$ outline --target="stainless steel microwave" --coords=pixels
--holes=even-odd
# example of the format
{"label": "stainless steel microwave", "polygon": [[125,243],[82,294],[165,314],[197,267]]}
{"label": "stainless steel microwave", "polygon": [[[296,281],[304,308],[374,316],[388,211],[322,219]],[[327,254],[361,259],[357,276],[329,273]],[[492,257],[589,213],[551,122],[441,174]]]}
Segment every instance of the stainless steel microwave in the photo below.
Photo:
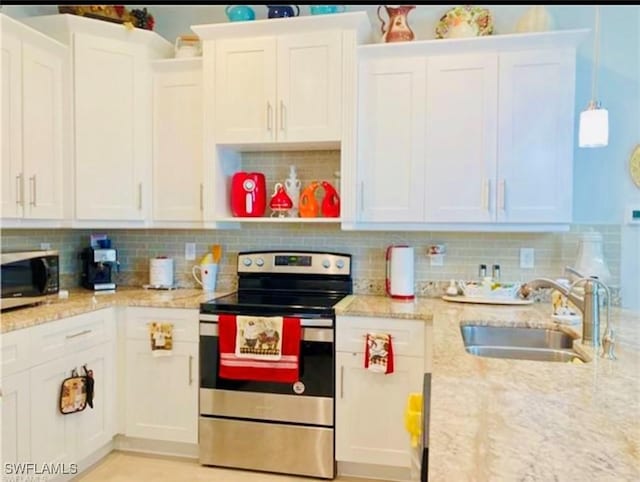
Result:
{"label": "stainless steel microwave", "polygon": [[59,289],[59,256],[58,251],[21,251],[17,252],[1,252],[1,299],[0,308],[3,310],[20,306],[33,304],[43,301],[47,295],[58,293]]}

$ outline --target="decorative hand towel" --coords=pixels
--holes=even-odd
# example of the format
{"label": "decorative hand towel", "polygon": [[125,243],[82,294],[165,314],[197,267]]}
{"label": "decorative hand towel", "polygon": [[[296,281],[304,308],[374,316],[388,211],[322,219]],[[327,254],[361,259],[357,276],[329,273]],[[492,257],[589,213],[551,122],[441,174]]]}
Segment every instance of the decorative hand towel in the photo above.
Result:
{"label": "decorative hand towel", "polygon": [[154,357],[165,356],[171,356],[172,354],[173,324],[169,323],[155,322],[150,322],[148,326],[150,338],[152,354]]}
{"label": "decorative hand towel", "polygon": [[[299,362],[301,333],[300,320],[296,318],[282,318],[281,341],[281,355],[279,360],[265,359],[253,353],[251,358],[240,357],[236,355],[236,344],[239,330],[235,315],[219,315],[219,350],[220,354],[219,367],[219,376],[223,378],[241,380],[264,381],[287,383],[296,383],[299,379]],[[258,345],[260,337],[256,336],[256,344],[254,348]]]}
{"label": "decorative hand towel", "polygon": [[262,360],[281,360],[282,356],[282,339],[283,317],[236,316],[236,331],[235,354],[237,358],[248,358]]}
{"label": "decorative hand towel", "polygon": [[394,367],[393,351],[392,344],[391,335],[385,334],[368,333],[366,336],[365,351],[365,360],[364,364],[365,368],[373,372],[389,374],[393,373]]}

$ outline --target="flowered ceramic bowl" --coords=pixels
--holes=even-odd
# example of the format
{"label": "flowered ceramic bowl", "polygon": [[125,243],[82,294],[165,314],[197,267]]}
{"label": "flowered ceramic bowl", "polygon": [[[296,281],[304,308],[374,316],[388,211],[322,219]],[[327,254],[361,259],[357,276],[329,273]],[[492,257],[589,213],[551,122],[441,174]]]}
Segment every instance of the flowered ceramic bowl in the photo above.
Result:
{"label": "flowered ceramic bowl", "polygon": [[459,284],[464,296],[497,299],[514,299],[517,295],[521,285],[517,283],[506,283],[494,282],[489,284],[477,282],[461,282]]}
{"label": "flowered ceramic bowl", "polygon": [[493,32],[493,20],[490,11],[484,8],[472,5],[465,5],[452,8],[442,16],[436,28],[436,38],[440,39],[455,38],[460,38],[491,35]]}

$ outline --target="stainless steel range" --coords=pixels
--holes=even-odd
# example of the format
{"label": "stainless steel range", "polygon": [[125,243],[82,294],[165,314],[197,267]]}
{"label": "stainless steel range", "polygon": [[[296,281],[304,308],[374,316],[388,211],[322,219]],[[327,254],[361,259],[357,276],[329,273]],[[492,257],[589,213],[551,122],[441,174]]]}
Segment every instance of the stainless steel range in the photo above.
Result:
{"label": "stainless steel range", "polygon": [[[334,429],[335,317],[334,305],[352,292],[351,256],[346,254],[292,251],[239,252],[237,263],[238,292],[200,304],[200,376],[199,461],[204,465],[231,467],[333,479],[335,475]],[[301,327],[298,380],[293,383],[229,379],[220,376],[219,320],[229,315],[299,318]]]}

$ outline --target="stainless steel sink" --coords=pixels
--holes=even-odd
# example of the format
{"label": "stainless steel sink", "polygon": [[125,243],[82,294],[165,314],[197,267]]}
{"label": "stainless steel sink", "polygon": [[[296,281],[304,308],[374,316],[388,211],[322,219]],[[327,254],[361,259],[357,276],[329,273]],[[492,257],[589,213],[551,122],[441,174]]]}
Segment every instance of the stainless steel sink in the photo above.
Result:
{"label": "stainless steel sink", "polygon": [[474,355],[487,357],[559,362],[570,362],[577,359],[583,362],[589,361],[584,356],[573,349],[574,337],[566,333],[552,329],[519,327],[503,327],[479,325],[462,325],[461,331],[465,346],[467,352]]}

